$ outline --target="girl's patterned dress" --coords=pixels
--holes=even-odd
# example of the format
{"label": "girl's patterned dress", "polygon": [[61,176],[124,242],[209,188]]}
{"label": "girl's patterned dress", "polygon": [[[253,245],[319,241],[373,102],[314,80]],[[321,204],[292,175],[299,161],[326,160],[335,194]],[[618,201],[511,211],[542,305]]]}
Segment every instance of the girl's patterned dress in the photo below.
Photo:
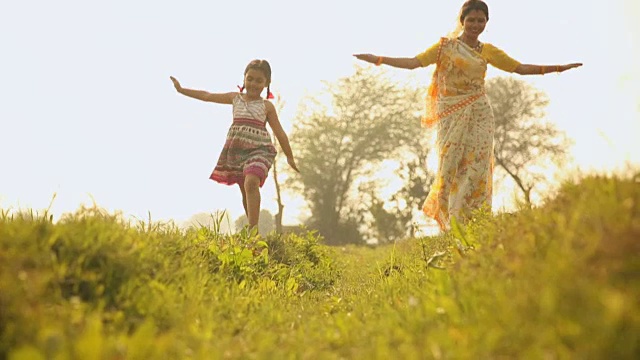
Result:
{"label": "girl's patterned dress", "polygon": [[228,132],[225,144],[216,166],[209,178],[225,185],[243,184],[245,177],[250,174],[260,177],[260,187],[264,184],[269,170],[275,158],[276,151],[269,133],[266,128],[266,113],[265,100],[261,99],[248,101],[240,94],[233,99],[233,123]]}

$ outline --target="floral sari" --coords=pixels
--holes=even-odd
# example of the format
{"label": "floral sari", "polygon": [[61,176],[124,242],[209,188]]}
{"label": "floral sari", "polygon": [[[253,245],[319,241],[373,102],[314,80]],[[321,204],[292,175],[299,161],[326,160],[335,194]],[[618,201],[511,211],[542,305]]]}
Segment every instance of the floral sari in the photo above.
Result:
{"label": "floral sari", "polygon": [[424,213],[437,221],[442,230],[449,230],[452,216],[461,221],[468,218],[473,210],[486,206],[491,207],[493,158],[494,119],[493,113],[484,90],[484,79],[487,68],[487,62],[478,52],[459,40],[443,38],[440,44],[436,69],[427,100],[427,114],[423,120],[424,126],[437,128],[438,167],[436,176],[423,207]]}

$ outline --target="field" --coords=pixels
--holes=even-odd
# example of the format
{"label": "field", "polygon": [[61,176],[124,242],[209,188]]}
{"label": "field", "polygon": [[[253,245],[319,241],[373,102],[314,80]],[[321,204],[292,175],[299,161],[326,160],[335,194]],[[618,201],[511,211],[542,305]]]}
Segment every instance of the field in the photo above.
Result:
{"label": "field", "polygon": [[131,223],[99,209],[84,209],[55,221],[46,213],[3,211],[0,220],[0,359],[497,359],[628,359],[640,357],[640,179],[636,176],[591,176],[565,184],[540,207],[495,216],[483,215],[445,235],[406,240],[376,247],[326,247],[315,233],[259,236],[244,232],[231,236],[220,234],[215,227],[183,230],[166,223]]}

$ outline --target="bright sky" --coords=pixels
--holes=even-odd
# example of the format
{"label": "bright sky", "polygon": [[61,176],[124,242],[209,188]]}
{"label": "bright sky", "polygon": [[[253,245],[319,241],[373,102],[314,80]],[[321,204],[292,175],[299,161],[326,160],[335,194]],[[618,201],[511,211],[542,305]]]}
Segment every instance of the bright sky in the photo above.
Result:
{"label": "bright sky", "polygon": [[[168,77],[176,76],[184,86],[216,92],[234,91],[241,82],[245,65],[256,57],[270,60],[273,70],[273,90],[282,94],[288,105],[280,115],[285,130],[291,130],[293,116],[302,97],[321,90],[325,81],[331,82],[354,72],[353,53],[364,52],[392,56],[414,56],[452,30],[462,0],[430,1],[328,0],[320,2],[285,0],[208,1],[159,1],[24,0],[5,2],[0,6],[0,62],[3,84],[0,88],[0,208],[46,208],[54,193],[58,194],[52,208],[55,217],[94,201],[105,209],[143,218],[185,220],[197,213],[228,208],[233,219],[243,213],[239,190],[209,181],[231,121],[231,106],[199,102],[176,94]],[[542,64],[584,62],[584,67],[559,75],[522,77],[550,96],[551,103],[546,114],[576,142],[572,150],[576,165],[586,170],[607,170],[640,163],[640,67],[640,3],[636,0],[539,0],[535,1],[489,0],[490,20],[481,40],[492,43],[523,63]],[[302,196],[289,195],[285,201],[285,223],[297,223]],[[412,71],[388,69],[388,73],[400,80],[412,75],[427,87],[432,68]],[[271,177],[262,189],[263,207],[276,213],[274,184]],[[488,76],[506,75],[494,69]]]}

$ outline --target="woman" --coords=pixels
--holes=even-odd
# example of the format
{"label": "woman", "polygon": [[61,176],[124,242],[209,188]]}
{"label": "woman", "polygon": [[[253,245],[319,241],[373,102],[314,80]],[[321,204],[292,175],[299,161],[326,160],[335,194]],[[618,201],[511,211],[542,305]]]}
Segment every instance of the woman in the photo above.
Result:
{"label": "woman", "polygon": [[439,163],[436,177],[423,207],[424,213],[437,221],[442,231],[449,230],[451,217],[461,220],[468,219],[472,211],[485,206],[491,208],[494,122],[493,113],[484,90],[484,80],[488,64],[507,72],[513,72],[523,75],[543,75],[550,72],[561,72],[583,65],[579,63],[563,65],[539,65],[521,64],[493,45],[479,41],[478,37],[484,30],[489,17],[488,5],[480,0],[468,0],[463,5],[460,12],[458,29],[453,36],[441,38],[439,42],[414,58],[398,58],[361,54],[353,55],[358,59],[378,65],[384,64],[399,68],[411,69],[437,64],[427,98],[427,111],[422,123],[427,127],[437,126],[437,144]]}

